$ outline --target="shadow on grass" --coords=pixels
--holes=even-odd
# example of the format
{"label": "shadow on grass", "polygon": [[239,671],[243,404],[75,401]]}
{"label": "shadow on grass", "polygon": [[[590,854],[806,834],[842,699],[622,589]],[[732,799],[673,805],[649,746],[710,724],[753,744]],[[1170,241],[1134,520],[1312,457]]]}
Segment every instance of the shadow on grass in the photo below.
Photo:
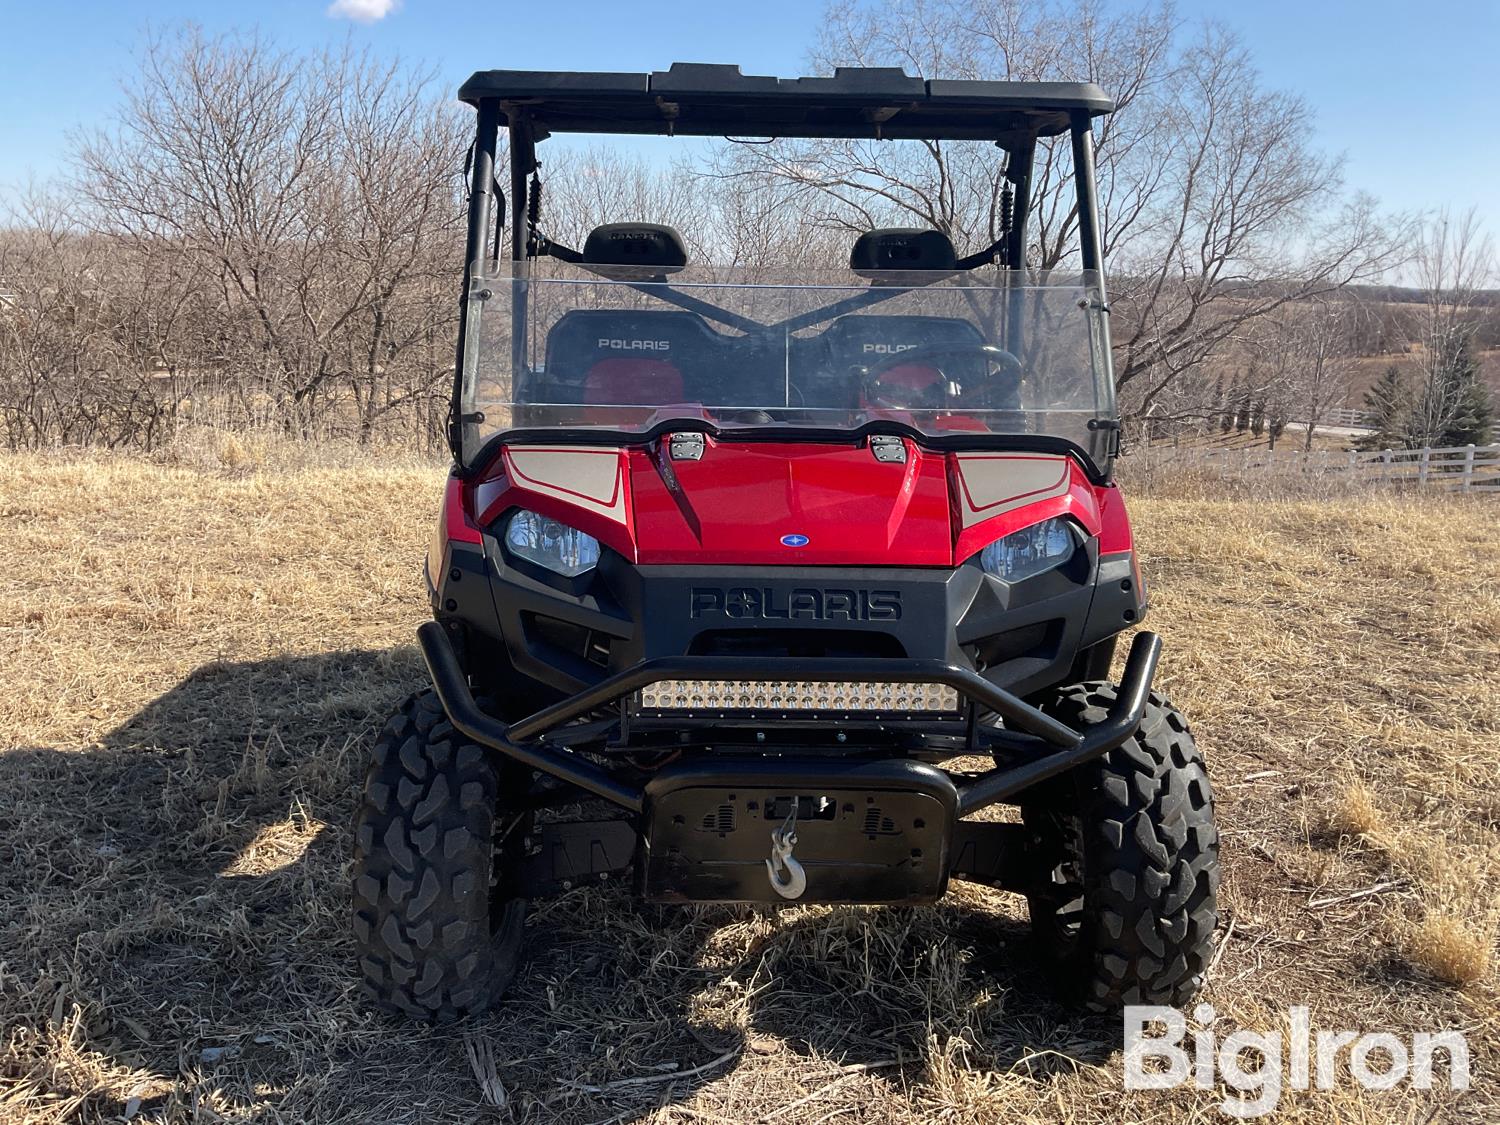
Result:
{"label": "shadow on grass", "polygon": [[134,1104],[138,1120],[178,1120],[202,1114],[306,1120],[467,1121],[489,1111],[472,1059],[491,1057],[516,1119],[546,1121],[630,1120],[679,1101],[744,1064],[778,1068],[787,1100],[795,1100],[797,1070],[827,1076],[835,1065],[863,1064],[893,1095],[954,1069],[1040,1072],[1102,1058],[1118,1044],[1118,1023],[1081,1021],[1051,1002],[1035,972],[1025,926],[968,892],[930,910],[639,906],[622,890],[586,890],[534,905],[521,979],[493,1014],[452,1028],[399,1025],[366,1014],[359,1002],[347,929],[348,830],[369,744],[388,712],[424,678],[413,650],[391,652],[356,651],[203,667],[89,749],[16,748],[0,755],[0,1014],[6,1078],[33,1087],[25,1107],[47,1121],[46,1106],[70,1104],[71,1121],[116,1119]]}

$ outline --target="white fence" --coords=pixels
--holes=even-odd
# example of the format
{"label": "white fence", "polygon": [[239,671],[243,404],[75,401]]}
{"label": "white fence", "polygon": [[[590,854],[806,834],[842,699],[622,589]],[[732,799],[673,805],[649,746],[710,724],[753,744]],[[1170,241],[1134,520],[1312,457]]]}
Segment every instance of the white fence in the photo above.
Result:
{"label": "white fence", "polygon": [[1348,408],[1335,408],[1327,411],[1325,416],[1319,422],[1319,426],[1360,429],[1369,429],[1372,425],[1372,416],[1370,412],[1363,410]]}
{"label": "white fence", "polygon": [[1400,486],[1440,487],[1446,490],[1500,494],[1500,444],[1495,445],[1370,451],[1306,451],[1288,446],[1274,451],[1264,447],[1177,447],[1149,446],[1141,451],[1153,469],[1176,466],[1209,469],[1226,474],[1247,475],[1259,472],[1302,474]]}

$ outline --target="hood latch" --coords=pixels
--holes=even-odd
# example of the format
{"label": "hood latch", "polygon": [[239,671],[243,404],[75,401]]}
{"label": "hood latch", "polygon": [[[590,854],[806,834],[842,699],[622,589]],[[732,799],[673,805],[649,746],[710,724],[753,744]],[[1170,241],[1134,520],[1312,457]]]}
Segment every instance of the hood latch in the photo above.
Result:
{"label": "hood latch", "polygon": [[905,463],[907,459],[907,451],[905,443],[899,436],[878,434],[870,436],[869,447],[876,461],[884,463]]}
{"label": "hood latch", "polygon": [[668,441],[669,455],[672,461],[697,461],[702,459],[705,448],[705,439],[703,433],[685,432],[671,434]]}

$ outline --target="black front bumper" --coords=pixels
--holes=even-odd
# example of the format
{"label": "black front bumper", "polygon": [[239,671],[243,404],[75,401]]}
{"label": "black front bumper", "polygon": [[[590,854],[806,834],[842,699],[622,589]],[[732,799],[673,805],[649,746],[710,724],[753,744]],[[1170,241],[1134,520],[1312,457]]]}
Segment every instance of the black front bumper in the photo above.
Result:
{"label": "black front bumper", "polygon": [[[643,893],[658,900],[775,900],[763,871],[769,829],[780,819],[780,804],[815,797],[832,815],[799,818],[799,856],[808,866],[807,901],[928,902],[942,894],[951,873],[1003,884],[1003,860],[984,832],[1015,827],[964,822],[962,818],[1109,752],[1133,736],[1142,720],[1161,649],[1160,637],[1145,631],[1134,636],[1115,705],[1105,720],[1078,732],[973,672],[941,661],[902,658],[850,660],[689,656],[649,659],[509,726],[479,709],[443,625],[429,621],[417,633],[436,693],[453,725],[473,741],[639,816],[637,870]],[[959,780],[937,767],[898,757],[805,757],[771,754],[690,760],[660,769],[641,782],[637,770],[613,769],[546,736],[653,683],[682,679],[703,680],[923,683],[948,685],[974,708],[993,712],[1004,721],[986,744],[1002,751],[1007,764]],[[566,847],[552,880],[558,885],[620,869],[617,858],[604,865],[569,857]],[[573,841],[579,852],[620,851],[618,826],[609,845],[583,837]],[[870,808],[885,810],[869,821]]]}
{"label": "black front bumper", "polygon": [[958,795],[951,777],[936,767],[904,759],[850,761],[761,759],[744,762],[698,762],[659,770],[646,785],[649,817],[642,835],[639,863],[641,893],[652,901],[779,901],[767,872],[770,836],[795,810],[796,856],[806,875],[806,890],[795,896],[798,901],[901,904],[935,901],[944,892],[950,872]]}

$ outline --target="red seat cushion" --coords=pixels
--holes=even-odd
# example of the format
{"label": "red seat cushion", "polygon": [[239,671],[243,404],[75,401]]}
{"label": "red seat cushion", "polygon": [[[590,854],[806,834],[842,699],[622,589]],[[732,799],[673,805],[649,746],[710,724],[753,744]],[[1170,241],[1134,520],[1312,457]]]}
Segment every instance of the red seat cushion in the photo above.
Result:
{"label": "red seat cushion", "polygon": [[942,378],[942,372],[934,367],[918,364],[904,364],[891,367],[879,373],[878,379],[881,384],[889,386],[899,386],[914,390],[925,389]]}
{"label": "red seat cushion", "polygon": [[[923,393],[929,393],[943,381],[943,374],[938,368],[921,364],[900,364],[880,372],[874,378],[887,393],[882,396],[886,401],[879,404],[869,399],[868,386],[862,387],[860,398],[861,406],[866,409],[879,406],[904,410],[917,409]],[[929,403],[928,408],[936,407],[936,403]],[[903,391],[911,397],[903,396]]]}
{"label": "red seat cushion", "polygon": [[932,428],[938,430],[972,432],[988,432],[991,428],[981,420],[971,416],[958,414],[950,414],[936,416],[931,421]]}
{"label": "red seat cushion", "polygon": [[659,359],[647,357],[614,357],[601,360],[590,367],[584,383],[584,402],[593,405],[659,405],[684,401],[682,373],[675,365]]}

